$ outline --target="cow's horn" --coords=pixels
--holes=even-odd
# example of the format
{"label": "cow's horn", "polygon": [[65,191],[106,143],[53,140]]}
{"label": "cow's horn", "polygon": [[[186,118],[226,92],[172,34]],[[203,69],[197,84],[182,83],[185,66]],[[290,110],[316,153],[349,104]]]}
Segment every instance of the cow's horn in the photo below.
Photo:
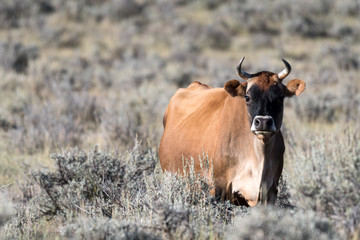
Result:
{"label": "cow's horn", "polygon": [[246,80],[252,77],[252,75],[246,72],[241,69],[242,62],[244,61],[245,57],[243,57],[239,62],[236,69],[237,69],[237,74],[242,78]]}
{"label": "cow's horn", "polygon": [[279,74],[278,72],[278,78],[280,81],[284,79],[284,78],[288,76],[291,71],[291,67],[289,63],[286,60],[282,59],[283,62],[285,66],[285,70],[284,68]]}

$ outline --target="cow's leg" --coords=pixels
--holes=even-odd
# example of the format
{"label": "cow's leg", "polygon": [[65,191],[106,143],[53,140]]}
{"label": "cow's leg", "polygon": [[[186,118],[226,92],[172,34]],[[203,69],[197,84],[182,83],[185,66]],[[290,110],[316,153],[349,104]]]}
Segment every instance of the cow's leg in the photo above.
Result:
{"label": "cow's leg", "polygon": [[261,201],[261,204],[265,205],[270,204],[274,205],[277,198],[277,194],[278,192],[277,188],[277,184],[272,184],[270,188],[266,185],[268,184],[263,183],[261,187],[260,195],[259,197]]}
{"label": "cow's leg", "polygon": [[261,190],[260,194],[261,203],[265,205],[270,204],[274,205],[277,198],[278,190],[278,185],[280,177],[282,172],[282,168],[279,168],[272,181],[267,182],[263,182],[261,186]]}
{"label": "cow's leg", "polygon": [[268,193],[267,198],[267,202],[270,204],[274,205],[277,198],[278,189],[277,188],[277,183],[275,184],[273,184],[269,190]]}
{"label": "cow's leg", "polygon": [[278,165],[276,169],[276,172],[274,176],[272,184],[268,191],[267,200],[270,204],[274,205],[276,201],[278,192],[278,186],[279,180],[282,174],[283,168],[283,155],[284,149],[281,154],[276,158],[275,158]]}
{"label": "cow's leg", "polygon": [[275,204],[276,198],[277,200],[278,189],[278,185],[280,177],[282,173],[282,166],[281,164],[281,168],[279,168],[276,175],[275,175],[273,183],[271,187],[268,192],[267,201],[271,204]]}

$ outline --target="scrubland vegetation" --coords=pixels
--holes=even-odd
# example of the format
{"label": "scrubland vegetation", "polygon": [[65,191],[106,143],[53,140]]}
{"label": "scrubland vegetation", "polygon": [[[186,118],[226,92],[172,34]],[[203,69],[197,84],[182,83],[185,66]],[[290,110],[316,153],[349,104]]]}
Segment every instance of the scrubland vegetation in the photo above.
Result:
{"label": "scrubland vegetation", "polygon": [[[0,239],[248,239],[360,239],[360,29],[360,3],[356,0],[287,1],[213,0],[196,1],[182,0],[81,0],[77,1],[3,0],[0,4],[0,133]],[[300,78],[308,84],[304,94],[286,101],[283,131],[286,143],[285,168],[279,189],[279,198],[275,206],[260,206],[250,209],[219,201],[208,194],[208,186],[194,175],[184,178],[161,172],[157,155],[157,148],[162,132],[162,117],[169,99],[177,89],[197,80],[215,87],[222,87],[227,80],[238,79],[235,73],[235,65],[242,56],[246,57],[243,68],[250,72],[265,70],[276,72],[283,68],[281,57],[290,62],[293,70],[285,83],[292,78]],[[201,186],[192,192],[194,185]]]}

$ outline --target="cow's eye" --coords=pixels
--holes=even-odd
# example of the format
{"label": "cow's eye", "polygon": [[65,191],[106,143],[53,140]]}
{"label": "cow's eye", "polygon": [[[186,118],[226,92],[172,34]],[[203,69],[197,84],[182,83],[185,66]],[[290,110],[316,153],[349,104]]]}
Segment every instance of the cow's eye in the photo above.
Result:
{"label": "cow's eye", "polygon": [[248,102],[246,103],[250,102],[250,96],[246,95],[245,94],[245,98],[244,96],[246,102]]}

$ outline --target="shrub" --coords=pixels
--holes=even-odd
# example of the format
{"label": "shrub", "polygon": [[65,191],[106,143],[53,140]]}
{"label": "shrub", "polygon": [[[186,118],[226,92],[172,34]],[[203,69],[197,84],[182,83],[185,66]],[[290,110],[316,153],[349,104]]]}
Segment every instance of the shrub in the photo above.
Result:
{"label": "shrub", "polygon": [[359,181],[360,183],[360,157],[359,132],[348,131],[336,141],[331,140],[332,136],[324,136],[308,143],[306,147],[309,151],[296,155],[296,164],[294,164],[295,176],[291,183],[291,188],[292,197],[297,206],[303,209],[311,209],[331,219],[335,219],[336,224],[340,230],[344,230],[348,236],[355,233],[359,225],[359,218],[360,198],[359,194],[360,188]]}
{"label": "shrub", "polygon": [[278,192],[276,202],[275,201],[275,206],[283,209],[290,209],[288,210],[294,209],[294,207],[290,201],[290,195],[287,180],[288,182],[288,174],[286,170],[284,168],[282,175],[279,180],[278,187]]}
{"label": "shrub", "polygon": [[[191,239],[196,238],[220,237],[225,223],[229,222],[233,215],[244,214],[244,208],[232,206],[229,202],[219,202],[209,194],[209,187],[204,179],[198,178],[192,170],[188,178],[161,173],[156,155],[152,148],[142,149],[141,144],[137,141],[133,150],[123,154],[116,153],[112,154],[104,153],[96,149],[87,154],[77,149],[51,155],[57,166],[56,171],[44,170],[38,170],[31,173],[32,179],[28,184],[36,183],[40,188],[40,192],[34,195],[19,209],[15,219],[7,223],[7,234],[11,236],[24,237],[37,235],[39,227],[35,224],[44,217],[62,222],[62,233],[63,237],[92,236],[102,236],[107,234],[111,231],[128,236],[147,236],[152,237],[165,236],[169,238]],[[100,226],[93,228],[88,226],[93,222],[97,222]],[[96,220],[88,220],[89,216]],[[22,225],[25,231],[20,231]],[[113,220],[105,220],[109,217]]]}
{"label": "shrub", "polygon": [[[277,8],[277,3],[276,1],[271,4],[259,4],[258,2],[248,1],[231,1],[227,4],[224,4],[223,7],[219,7],[218,11],[220,16],[216,18],[220,18],[230,26],[234,33],[242,33],[244,30],[250,33],[255,34],[259,33],[270,35],[278,34],[279,30],[278,25],[274,23],[278,20],[280,14],[278,9],[283,10],[285,7]],[[271,14],[276,10],[277,14]]]}
{"label": "shrub", "polygon": [[[50,216],[61,214],[68,217],[77,212],[83,211],[89,213],[93,216],[103,215],[111,217],[114,204],[121,198],[123,193],[127,193],[129,189],[135,188],[140,192],[144,191],[143,174],[154,169],[155,165],[153,153],[151,151],[140,156],[140,150],[136,149],[130,157],[135,157],[137,162],[129,160],[133,165],[127,165],[123,157],[101,153],[96,149],[88,155],[75,148],[72,152],[52,155],[57,165],[57,172],[53,173],[48,171],[37,171],[32,174],[34,179],[44,191],[43,200],[39,202],[43,213]],[[134,190],[131,194],[137,194]],[[136,145],[137,149],[140,146]]]}
{"label": "shrub", "polygon": [[136,1],[134,0],[112,0],[107,4],[105,6],[105,16],[111,16],[109,17],[115,20],[120,20],[135,16],[141,14],[143,10],[144,6],[143,6]]}
{"label": "shrub", "polygon": [[91,67],[91,63],[88,59],[73,57],[75,58],[65,59],[54,58],[46,59],[46,62],[40,61],[33,65],[29,70],[29,75],[31,75],[33,79],[33,89],[32,89],[41,100],[47,99],[52,101],[52,97],[60,98],[67,94],[71,94],[73,92],[80,92],[85,93],[95,86],[94,74],[95,70]]}
{"label": "shrub", "polygon": [[58,1],[56,4],[56,8],[70,20],[77,22],[83,22],[89,19],[94,19],[100,21],[106,18],[116,21],[126,19],[135,16],[139,15],[143,10],[143,5],[134,0],[124,0],[126,1],[112,0],[101,1],[95,0],[81,0],[79,1],[68,1],[65,3]]}
{"label": "shrub", "polygon": [[324,57],[325,56],[329,56],[329,55],[333,56],[334,60],[334,61],[341,70],[347,70],[345,71],[352,70],[352,69],[356,70],[360,68],[360,60],[359,53],[353,51],[349,49],[349,46],[343,45],[342,46],[333,48],[325,48],[323,52]]}
{"label": "shrub", "polygon": [[134,223],[128,223],[125,221],[118,221],[114,219],[100,218],[95,219],[91,218],[82,217],[77,219],[74,223],[62,227],[61,232],[61,236],[68,239],[109,239],[113,240],[118,239],[127,239],[131,240],[144,239],[162,239],[149,231],[145,231]]}
{"label": "shrub", "polygon": [[298,15],[300,16],[295,16],[288,21],[285,26],[286,30],[291,34],[297,34],[301,35],[305,37],[324,37],[330,35],[329,29],[331,28],[331,22],[328,20],[320,19],[313,16],[308,16]]}
{"label": "shrub", "polygon": [[0,65],[6,70],[13,70],[19,73],[26,73],[28,68],[29,62],[29,61],[37,58],[39,54],[39,49],[35,46],[25,46],[20,43],[0,43]]}
{"label": "shrub", "polygon": [[11,219],[15,213],[15,210],[13,205],[8,195],[5,191],[6,186],[0,186],[0,230],[5,223]]}
{"label": "shrub", "polygon": [[192,67],[185,67],[184,64],[186,63],[180,64],[173,64],[169,63],[171,64],[167,64],[165,71],[165,77],[169,82],[173,83],[178,87],[186,88],[193,80],[196,73],[196,70]]}
{"label": "shrub", "polygon": [[333,7],[332,1],[326,0],[316,1],[318,2],[308,1],[304,1],[291,3],[288,7],[286,14],[284,16],[286,20],[284,24],[286,31],[292,34],[298,34],[305,37],[324,37],[330,35],[331,28],[333,24],[333,19],[328,17],[328,13],[332,11]]}
{"label": "shrub", "polygon": [[4,0],[6,1],[1,1],[0,6],[0,28],[6,28],[4,29],[12,28],[16,28],[20,27],[21,19],[29,17],[29,13],[31,12],[31,6],[35,4],[34,3],[33,1],[11,0]]}
{"label": "shrub", "polygon": [[352,0],[345,0],[341,2],[341,3],[337,1],[334,2],[334,8],[336,11],[342,15],[347,16],[358,16],[360,13],[360,4],[358,1]]}
{"label": "shrub", "polygon": [[319,79],[314,80],[316,84],[320,84],[316,82],[328,82],[328,84],[324,85],[321,91],[313,91],[309,88],[309,94],[306,95],[306,98],[293,98],[291,101],[295,103],[293,106],[296,111],[298,116],[303,120],[311,122],[334,123],[338,121],[345,122],[355,121],[360,111],[360,100],[359,87],[353,83],[357,81],[354,72],[348,71],[328,71],[329,75],[331,72],[336,75],[328,77],[324,74],[327,72],[323,72],[324,75],[318,74],[313,75]]}
{"label": "shrub", "polygon": [[302,240],[311,239],[338,239],[333,230],[329,221],[323,218],[318,217],[314,212],[308,211],[307,212],[299,211],[293,213],[279,209],[274,209],[270,207],[259,207],[252,210],[249,216],[239,217],[234,220],[233,226],[228,227],[226,237],[228,239],[285,239],[304,239]]}
{"label": "shrub", "polygon": [[206,24],[193,23],[189,21],[184,22],[180,21],[178,24],[174,24],[174,28],[177,28],[177,32],[181,34],[176,34],[172,33],[172,48],[175,49],[179,47],[191,52],[191,51],[195,51],[195,52],[210,48],[210,49],[221,50],[223,51],[229,49],[231,46],[232,41],[232,37],[230,33],[224,26],[221,21],[212,21],[211,24]]}
{"label": "shrub", "polygon": [[[142,139],[148,139],[151,143],[160,141],[161,135],[163,130],[162,121],[162,117],[169,99],[171,93],[166,91],[167,85],[161,82],[157,84],[145,82],[138,87],[137,88],[130,86],[127,94],[121,94],[118,98],[112,99],[105,106],[100,116],[101,125],[105,139],[109,139],[111,143],[116,145],[120,143],[123,145],[128,145],[132,143],[134,138],[137,136]],[[135,83],[127,83],[123,85],[125,87],[126,84],[132,85]]]}
{"label": "shrub", "polygon": [[5,103],[4,108],[1,115],[4,120],[4,128],[8,129],[7,135],[11,146],[22,152],[32,153],[47,149],[52,150],[58,146],[75,146],[80,144],[85,131],[87,133],[96,131],[100,123],[100,117],[103,101],[95,96],[91,95],[90,91],[97,83],[101,88],[102,82],[94,77],[94,70],[89,67],[89,63],[83,59],[69,59],[66,64],[62,61],[51,59],[46,64],[41,61],[32,64],[26,77],[13,74],[5,73],[4,76],[5,81],[2,86],[3,93],[7,94],[8,98],[13,100]]}
{"label": "shrub", "polygon": [[26,106],[22,110],[23,116],[17,124],[17,128],[8,133],[12,138],[12,144],[17,147],[20,151],[31,153],[46,149],[52,149],[58,145],[65,146],[70,145],[72,146],[80,144],[80,142],[84,128],[90,128],[98,122],[98,111],[96,99],[90,97],[86,94],[70,94],[65,94],[60,98],[52,102],[45,103],[39,106],[34,105]]}
{"label": "shrub", "polygon": [[305,120],[310,121],[317,121],[328,122],[332,123],[339,120],[339,111],[342,111],[342,104],[338,100],[337,96],[331,91],[324,91],[314,96],[310,96],[306,99],[294,100],[298,103],[295,106],[298,116]]}
{"label": "shrub", "polygon": [[336,47],[323,47],[320,55],[317,59],[322,59],[318,69],[314,71],[305,72],[304,78],[308,79],[307,91],[305,93],[305,97],[297,98],[292,98],[290,102],[295,102],[293,106],[296,111],[298,116],[303,120],[311,122],[331,123],[356,121],[357,116],[360,112],[360,102],[359,85],[355,84],[358,78],[356,73],[360,62],[356,51],[350,51],[350,46],[346,45]]}
{"label": "shrub", "polygon": [[39,221],[38,215],[39,213],[36,203],[36,198],[35,198],[25,203],[19,203],[15,205],[16,212],[11,220],[6,223],[2,230],[2,234],[1,238],[8,239],[19,239],[24,238],[33,239],[41,237],[45,237],[44,236],[34,223]]}
{"label": "shrub", "polygon": [[[41,191],[30,197],[18,211],[16,217],[5,225],[6,235],[19,237],[38,236],[40,228],[35,224],[45,216],[60,223],[61,235],[68,238],[112,236],[116,234],[130,238],[139,238],[143,237],[154,238],[187,239],[232,238],[257,239],[266,237],[270,239],[286,236],[291,239],[306,239],[310,238],[331,239],[341,236],[351,236],[356,229],[359,210],[357,191],[359,149],[357,142],[358,137],[349,135],[348,150],[329,146],[333,151],[327,151],[314,142],[310,148],[313,159],[309,162],[301,154],[296,163],[301,170],[291,178],[290,190],[292,194],[292,202],[296,208],[290,205],[286,181],[286,171],[279,184],[279,198],[276,204],[279,208],[264,207],[249,209],[232,205],[228,202],[220,202],[209,194],[210,187],[206,183],[206,179],[198,178],[191,168],[188,177],[183,177],[161,172],[156,153],[153,149],[141,146],[140,142],[136,142],[133,149],[125,153],[105,153],[96,148],[87,154],[79,149],[61,152],[51,155],[57,166],[53,171],[43,169],[32,172],[31,176]],[[330,156],[330,163],[324,164],[324,156]],[[316,174],[310,174],[309,167],[315,169]],[[330,219],[342,220],[334,224]],[[334,184],[346,181],[346,185]],[[343,169],[340,173],[334,169]],[[346,229],[345,233],[338,229]]]}

